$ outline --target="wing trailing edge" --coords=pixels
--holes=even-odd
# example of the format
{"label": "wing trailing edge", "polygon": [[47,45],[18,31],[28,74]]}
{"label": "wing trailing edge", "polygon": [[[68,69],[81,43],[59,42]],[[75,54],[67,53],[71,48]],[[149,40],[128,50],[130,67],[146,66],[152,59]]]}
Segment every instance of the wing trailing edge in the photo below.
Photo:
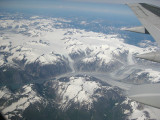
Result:
{"label": "wing trailing edge", "polygon": [[[160,47],[160,8],[156,6],[144,3],[136,3],[134,4],[127,4],[132,10],[135,14],[142,24],[142,26],[140,27],[129,28],[127,29],[126,30],[134,32],[149,34],[153,37]],[[134,100],[144,104],[158,108],[160,108],[160,84],[156,84],[158,83],[154,84],[151,84],[143,86],[141,85],[134,87],[130,90],[129,97]],[[160,53],[158,50],[157,52],[152,52],[138,55],[135,57],[139,58],[160,63]]]}
{"label": "wing trailing edge", "polygon": [[142,26],[137,26],[139,27],[126,28],[125,28],[122,30],[133,32],[146,34],[150,34],[149,33],[146,28]]}
{"label": "wing trailing edge", "polygon": [[160,56],[159,51],[155,52],[152,52],[138,55],[135,57],[139,58],[151,61],[160,63]]}
{"label": "wing trailing edge", "polygon": [[141,23],[142,25],[155,40],[158,44],[160,47],[160,8],[156,6],[144,3],[136,3],[132,4],[127,4],[131,9],[137,17]]}
{"label": "wing trailing edge", "polygon": [[[139,27],[135,27],[126,29],[124,30],[140,33],[150,34],[155,40],[158,44],[160,47],[160,7],[157,7],[157,6],[144,3],[133,3],[135,4],[131,3],[133,4],[127,4],[135,14],[142,24],[143,25]],[[145,59],[148,60],[156,62],[159,62],[160,64],[160,52],[153,52],[149,53],[143,54],[137,56],[137,58]]]}
{"label": "wing trailing edge", "polygon": [[129,93],[127,94],[129,94],[129,98],[130,98],[141,103],[148,105],[153,107],[160,108],[160,92],[159,94],[160,88],[160,84],[158,83],[156,84],[151,84],[143,85],[139,85],[132,87]]}

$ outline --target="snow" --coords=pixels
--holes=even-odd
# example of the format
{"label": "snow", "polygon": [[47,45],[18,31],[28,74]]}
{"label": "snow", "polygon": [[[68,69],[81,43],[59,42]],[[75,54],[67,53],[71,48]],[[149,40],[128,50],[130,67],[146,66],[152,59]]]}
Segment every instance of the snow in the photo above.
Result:
{"label": "snow", "polygon": [[131,53],[129,51],[128,56],[128,63],[129,65],[133,65],[134,63],[133,58],[131,57],[133,57]]}
{"label": "snow", "polygon": [[62,100],[60,102],[62,108],[64,109],[68,106],[71,101],[74,101],[75,103],[79,102],[81,104],[85,104],[87,105],[92,104],[93,100],[92,96],[93,96],[95,91],[100,88],[100,84],[94,81],[88,81],[89,78],[87,77],[70,77],[70,78],[69,82],[60,82],[59,85],[58,89],[58,93],[62,98]]}
{"label": "snow", "polygon": [[121,103],[122,104],[130,105],[132,109],[132,113],[130,110],[126,109],[124,109],[124,114],[127,114],[128,116],[128,120],[134,120],[132,119],[141,120],[147,119],[147,117],[144,112],[146,110],[142,109],[143,110],[138,109],[139,103],[138,103],[134,101],[133,101],[127,97],[126,100]]}
{"label": "snow", "polygon": [[31,86],[32,88],[32,83],[31,85],[27,86],[29,85],[26,85],[22,87],[24,89],[24,93],[23,91],[22,95],[25,95],[33,90],[32,89]]}
{"label": "snow", "polygon": [[[22,19],[20,20],[0,20],[0,26],[6,30],[2,30],[3,34],[1,34],[0,39],[0,47],[5,46],[5,49],[0,49],[0,53],[1,52],[11,53],[7,58],[9,65],[15,64],[14,60],[22,61],[24,59],[26,60],[24,64],[27,64],[37,62],[41,63],[42,65],[49,64],[55,64],[64,58],[61,56],[69,57],[70,54],[76,54],[85,53],[85,57],[81,60],[85,63],[92,63],[97,60],[99,60],[101,66],[103,63],[108,64],[115,59],[115,56],[120,56],[120,54],[127,53],[128,57],[127,56],[128,65],[134,65],[135,63],[132,57],[135,54],[142,53],[140,54],[146,53],[149,51],[153,51],[157,47],[150,46],[146,48],[142,48],[131,45],[124,43],[124,39],[118,37],[118,34],[108,34],[98,33],[90,31],[90,32],[84,30],[69,28],[57,28],[53,26],[59,25],[59,26],[63,25],[63,22],[71,22],[71,21],[59,18],[53,18],[43,19],[38,16],[34,16],[27,20]],[[100,88],[100,84],[94,81],[87,81],[88,78],[78,77],[71,77],[68,83],[59,82],[58,90],[58,94],[62,96],[62,100],[60,101],[61,107],[65,108],[71,101],[78,102],[82,104],[92,104],[93,100],[93,96],[95,91]],[[40,100],[41,99],[32,89],[32,85],[23,86],[24,92],[15,94],[18,95],[26,95],[26,97],[22,97],[2,110],[6,114],[9,112],[16,110],[23,110],[27,108],[30,104]],[[146,119],[143,111],[137,109],[138,104],[135,102],[131,102],[133,113],[128,117],[131,119]],[[138,75],[147,72],[149,76],[149,80],[152,82],[160,82],[160,72],[150,69],[145,69],[137,74]],[[5,88],[2,90],[0,90],[0,98],[11,98],[11,93]],[[7,64],[3,55],[0,55],[0,66]],[[130,112],[126,109],[123,113],[127,114]],[[86,25],[86,21],[81,21],[81,24]],[[90,51],[89,55],[87,55],[86,50],[89,49]],[[123,104],[129,104],[127,99]],[[7,28],[11,26],[8,30]],[[59,54],[58,56],[55,54]],[[144,46],[144,44],[141,45]]]}
{"label": "snow", "polygon": [[82,61],[86,63],[93,63],[96,59],[96,57],[91,57],[89,58],[84,58]]}
{"label": "snow", "polygon": [[129,117],[130,120],[134,119],[141,120],[147,119],[147,118],[143,110],[139,110],[137,109],[138,105],[137,103],[133,101],[134,102],[131,102],[132,109],[133,111],[131,115]]}
{"label": "snow", "polygon": [[[142,53],[156,49],[145,48],[141,48],[131,45],[124,43],[124,39],[120,38],[118,34],[107,34],[99,33],[77,29],[69,28],[63,28],[53,27],[56,25],[63,25],[63,22],[67,23],[72,21],[59,18],[53,18],[43,19],[38,16],[34,16],[29,19],[22,19],[14,21],[9,19],[7,20],[0,21],[0,25],[5,28],[11,26],[13,27],[10,29],[6,29],[1,36],[0,43],[1,41],[1,46],[6,46],[5,50],[0,50],[1,51],[5,51],[10,53],[11,55],[7,57],[8,63],[12,65],[17,64],[12,60],[22,61],[24,58],[26,62],[24,64],[34,63],[36,60],[43,65],[46,64],[54,64],[60,60],[57,56],[52,55],[49,53],[53,52],[62,56],[69,57],[70,54],[79,54],[84,53],[85,57],[81,60],[85,63],[92,63],[98,60],[100,64],[100,66],[104,64],[108,64],[115,59],[115,55],[119,57],[122,52],[122,54],[126,52],[128,53],[128,64],[131,65],[135,63],[132,57],[133,54]],[[0,65],[5,64],[4,60],[0,58]],[[85,54],[87,49],[91,51],[89,55]],[[87,24],[86,21],[81,21],[82,24]],[[15,29],[16,26],[20,26],[19,27]]]}
{"label": "snow", "polygon": [[95,90],[98,90],[96,89],[100,88],[98,83],[90,81],[88,81],[84,83],[83,86],[83,90],[90,94],[91,95],[93,95]]}
{"label": "snow", "polygon": [[78,95],[77,96],[77,100],[81,103],[85,101],[89,101],[88,97],[88,93],[87,95],[85,91],[80,91]]}
{"label": "snow", "polygon": [[1,67],[4,63],[4,56],[2,55],[0,55],[0,65]]}
{"label": "snow", "polygon": [[30,17],[32,19],[36,19],[40,17],[38,16],[34,16]]}
{"label": "snow", "polygon": [[8,99],[11,95],[10,91],[5,87],[7,86],[5,86],[1,88],[0,91],[0,98],[7,98]]}
{"label": "snow", "polygon": [[143,73],[148,73],[149,81],[154,82],[152,83],[156,83],[160,81],[160,72],[152,69],[145,69],[137,73],[137,75],[141,75]]}
{"label": "snow", "polygon": [[[3,109],[3,111],[2,111],[3,113],[11,112],[14,111],[18,107],[18,109],[25,109],[25,106],[23,106],[28,99],[28,98],[22,98],[17,101],[17,102],[12,103],[10,106],[4,109]],[[23,106],[23,107],[22,106]],[[27,106],[28,107],[28,106]]]}
{"label": "snow", "polygon": [[[22,87],[23,91],[24,92],[20,92],[20,91],[15,94],[12,94],[10,93],[11,96],[16,96],[19,98],[15,101],[11,103],[13,104],[4,107],[2,111],[6,116],[7,116],[9,112],[13,112],[18,110],[22,110],[22,111],[26,109],[31,103],[40,102],[41,98],[37,96],[36,92],[32,90],[32,86],[34,85],[30,84],[28,85],[26,85]],[[4,92],[3,94],[1,90],[0,93],[1,95],[4,94]],[[5,95],[1,96],[4,97],[4,96]],[[10,98],[9,96],[8,98]]]}
{"label": "snow", "polygon": [[125,110],[124,113],[125,114],[127,114],[131,112],[129,110]]}
{"label": "snow", "polygon": [[[145,112],[149,113],[150,118],[153,119],[157,120],[160,118],[156,116],[159,116],[158,114],[159,114],[159,108],[158,110],[157,108],[156,110],[153,108],[147,106],[143,106],[145,107],[141,110],[137,109],[136,110],[137,104],[135,103],[132,104],[133,108],[136,108],[134,109],[133,109],[133,113],[129,116],[129,120],[134,120],[132,119],[141,120],[147,120],[148,119],[145,113]],[[156,113],[154,112],[158,112],[158,113]]]}
{"label": "snow", "polygon": [[64,94],[64,98],[67,98],[67,96],[69,100],[73,99],[78,93],[81,89],[81,86],[75,85],[69,85],[65,93]]}
{"label": "snow", "polygon": [[[139,103],[134,101],[127,97],[126,98],[121,104],[125,104],[130,106],[131,108],[131,110],[125,109],[124,110],[124,115],[125,113],[128,117],[127,120],[132,120],[134,119],[139,120],[154,119],[160,119],[156,116],[158,116],[157,113],[159,114],[159,109],[154,108],[143,105],[142,107],[142,104],[140,108],[139,105],[140,105]],[[147,112],[148,114],[148,115],[146,114]],[[149,118],[148,116],[149,114]]]}
{"label": "snow", "polygon": [[81,21],[80,24],[85,25],[89,24],[85,21]]}
{"label": "snow", "polygon": [[54,64],[59,61],[60,61],[60,57],[55,55],[54,53],[48,53],[50,54],[46,54],[41,56],[37,58],[36,62],[38,62],[42,64]]}
{"label": "snow", "polygon": [[108,55],[101,53],[100,52],[97,56],[98,58],[102,60],[102,64],[103,62],[107,64],[108,63],[112,60],[112,57],[109,53]]}

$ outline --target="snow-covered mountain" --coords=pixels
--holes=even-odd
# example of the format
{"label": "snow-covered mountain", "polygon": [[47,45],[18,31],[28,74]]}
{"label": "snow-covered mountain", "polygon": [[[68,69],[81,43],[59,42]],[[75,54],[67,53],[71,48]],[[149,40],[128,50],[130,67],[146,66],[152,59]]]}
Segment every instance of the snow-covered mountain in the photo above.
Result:
{"label": "snow-covered mountain", "polygon": [[[133,56],[137,54],[152,51],[158,48],[153,44],[146,41],[140,44],[142,47],[131,45],[124,42],[126,41],[117,34],[109,34],[99,33],[82,29],[70,28],[70,20],[59,18],[42,18],[38,16],[33,16],[29,18],[14,19],[11,17],[6,17],[0,20],[0,67],[0,109],[8,119],[32,119],[45,118],[48,114],[48,119],[65,119],[65,117],[70,120],[77,119],[76,116],[80,119],[119,119],[142,119],[157,118],[150,109],[146,109],[146,107],[128,98],[123,94],[124,90],[108,84],[104,79],[103,82],[95,77],[87,75],[87,73],[95,72],[104,74],[108,74],[111,78],[105,78],[113,80],[132,84],[155,83],[159,82],[160,78],[160,73],[157,67],[158,63],[154,63],[143,60],[137,59]],[[77,73],[86,73],[81,75]],[[86,22],[82,21],[82,25]]]}
{"label": "snow-covered mountain", "polygon": [[[1,50],[1,59],[0,64],[3,71],[8,72],[8,66],[12,68],[17,68],[24,71],[24,73],[29,74],[29,79],[36,77],[49,77],[68,72],[74,69],[77,71],[93,71],[108,72],[112,72],[125,65],[132,65],[140,61],[134,59],[133,55],[150,51],[157,49],[153,45],[146,48],[141,48],[131,45],[124,43],[123,39],[118,37],[118,35],[108,35],[100,33],[91,32],[87,32],[84,30],[75,29],[67,28],[63,28],[63,22],[71,22],[61,19],[52,18],[46,19],[31,17],[30,19],[10,20],[2,20],[0,26],[3,32],[0,39],[1,41],[0,52]],[[6,76],[3,77],[7,80]],[[19,72],[16,74],[20,74]],[[23,76],[24,78],[29,80]]]}
{"label": "snow-covered mountain", "polygon": [[[136,119],[134,118],[142,119],[155,118],[154,114],[150,114],[151,112],[150,110],[145,108],[141,105],[131,100],[123,95],[123,90],[116,87],[113,87],[105,83],[100,80],[90,76],[76,75],[78,76],[64,77],[57,80],[53,80],[46,82],[42,85],[38,84],[30,84],[22,86],[18,91],[11,91],[8,87],[4,87],[0,89],[1,97],[0,95],[1,105],[1,109],[7,119],[38,119],[40,116],[42,120],[46,118],[48,119],[59,119],[64,116],[68,119],[74,119],[78,118],[91,119],[91,118],[95,119],[99,118],[100,119],[117,119],[121,120],[126,119]],[[54,115],[50,118],[46,115],[51,115],[54,110]],[[44,112],[46,109],[47,113]]]}
{"label": "snow-covered mountain", "polygon": [[33,103],[38,102],[40,103],[41,102],[43,98],[42,98],[38,95],[37,94],[32,88],[34,86],[31,84],[29,84],[22,87],[22,88],[15,92],[10,91],[7,87],[2,87],[0,91],[1,95],[0,98],[1,102],[1,106],[0,108],[7,119],[12,119],[10,118],[14,119],[15,115],[16,116],[20,118],[24,118],[22,116],[23,111],[31,104],[35,104]]}

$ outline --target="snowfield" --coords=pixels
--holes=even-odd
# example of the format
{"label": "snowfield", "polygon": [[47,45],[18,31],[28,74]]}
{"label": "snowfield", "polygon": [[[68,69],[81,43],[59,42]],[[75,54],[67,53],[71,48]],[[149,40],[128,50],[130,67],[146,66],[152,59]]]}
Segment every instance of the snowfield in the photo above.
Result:
{"label": "snowfield", "polygon": [[[0,20],[0,26],[1,30],[0,35],[0,72],[5,74],[9,68],[16,68],[22,70],[28,70],[26,75],[31,74],[33,78],[41,75],[41,74],[53,77],[54,76],[62,74],[69,72],[83,71],[92,72],[100,72],[105,74],[112,73],[113,76],[119,78],[124,74],[128,77],[132,71],[126,70],[120,75],[114,76],[116,70],[117,74],[123,67],[136,65],[135,69],[139,69],[129,78],[145,75],[146,78],[144,82],[156,83],[160,81],[160,72],[157,70],[138,67],[141,63],[143,65],[147,64],[152,65],[152,62],[149,63],[143,60],[135,59],[135,54],[141,54],[153,51],[158,48],[155,46],[150,46],[144,47],[145,43],[141,44],[143,47],[139,47],[125,43],[125,40],[119,37],[118,34],[106,34],[67,27],[62,26],[72,21],[59,18],[51,18],[45,19],[38,16],[34,16],[27,19],[10,20],[10,19]],[[67,110],[73,103],[78,104],[82,107],[86,106],[88,111],[93,108],[93,103],[98,101],[99,98],[106,95],[104,93],[110,92],[115,87],[109,86],[104,86],[99,82],[90,80],[90,77],[83,77],[71,76],[68,81],[53,80],[52,88],[58,97],[58,109]],[[41,103],[43,98],[33,88],[34,84],[26,84],[20,90],[15,93],[11,92],[7,87],[0,87],[0,100],[8,101],[10,102],[4,102],[0,108],[7,119],[9,119],[16,114],[21,118],[22,112],[32,104],[37,103],[35,102]],[[145,107],[139,108],[140,105],[137,102],[133,101],[126,97],[125,101],[120,104],[125,105],[129,105],[132,110],[124,109],[124,114],[128,116],[128,119],[135,119],[139,120],[151,118],[156,118],[152,111]],[[57,73],[66,68],[62,73]],[[87,24],[84,20],[81,24]],[[60,65],[62,69],[58,69]],[[52,74],[56,71],[56,75]],[[19,79],[19,76],[14,78]],[[45,72],[43,66],[45,66]],[[9,72],[6,76],[8,76]]]}
{"label": "snowfield", "polygon": [[[89,110],[90,109],[91,109],[93,101],[95,98],[92,97],[96,94],[94,94],[96,90],[101,88],[100,84],[95,82],[96,81],[88,81],[91,79],[88,77],[70,77],[69,80],[69,82],[59,82],[58,87],[59,85],[58,90],[58,95],[59,93],[61,98],[62,96],[62,99],[60,103],[62,108],[62,109],[66,109],[66,107],[68,107],[71,102],[77,103],[78,102],[82,105],[80,106],[87,105]],[[54,86],[53,84],[53,89],[55,86],[55,84]],[[57,86],[57,83],[56,85]]]}
{"label": "snowfield", "polygon": [[[53,53],[63,55],[66,57],[74,55],[78,56],[83,55],[84,59],[81,60],[86,63],[89,62],[93,62],[95,59],[100,61],[100,67],[103,63],[107,64],[115,59],[119,59],[115,57],[125,53],[128,55],[127,60],[128,64],[134,64],[134,60],[132,58],[133,54],[144,53],[156,49],[153,47],[145,48],[141,48],[131,45],[124,43],[123,39],[118,37],[118,35],[107,35],[102,33],[88,32],[84,30],[65,28],[64,29],[60,28],[56,28],[53,26],[57,25],[57,22],[64,21],[65,23],[65,20],[53,18],[47,19],[33,18],[35,19],[23,20],[6,20],[0,21],[0,27],[6,30],[1,35],[1,47],[0,51],[8,55],[7,58],[7,63],[3,58],[5,57],[1,54],[1,61],[0,59],[1,66],[6,63],[9,64],[15,64],[14,60],[20,61],[25,60],[25,64],[34,63],[37,59],[43,64],[54,63],[59,59],[54,56],[54,57],[49,53]],[[11,26],[11,29],[7,29],[7,28]],[[48,58],[44,58],[45,55]],[[123,62],[125,61],[120,61]]]}
{"label": "snowfield", "polygon": [[[41,102],[42,98],[38,96],[36,92],[32,89],[32,84],[28,85],[26,85],[22,87],[22,90],[21,90],[15,94],[10,92],[7,88],[4,88],[6,87],[0,89],[0,93],[1,95],[0,99],[7,100],[8,102],[2,106],[1,105],[2,113],[5,115],[6,119],[11,119],[12,115],[13,117],[15,113],[19,113],[21,110],[21,112],[25,110],[29,105],[34,103],[37,102]],[[11,101],[15,100],[14,101],[14,102]],[[12,102],[11,104],[9,103]]]}
{"label": "snowfield", "polygon": [[[128,105],[129,104],[132,109],[131,110],[131,111],[126,109],[125,111],[124,109],[124,113],[129,115],[128,118],[130,120],[136,119],[137,120],[144,120],[152,118],[153,119],[158,119],[156,111],[155,114],[152,109],[144,106],[145,105],[142,105],[136,102],[131,100],[130,98],[126,98],[126,100],[122,103],[120,104],[124,104]],[[158,112],[158,109],[157,110]]]}
{"label": "snowfield", "polygon": [[137,75],[140,75],[144,73],[147,73],[148,76],[150,81],[153,81],[151,82],[156,83],[160,81],[160,72],[155,70],[149,69],[145,69],[137,73]]}

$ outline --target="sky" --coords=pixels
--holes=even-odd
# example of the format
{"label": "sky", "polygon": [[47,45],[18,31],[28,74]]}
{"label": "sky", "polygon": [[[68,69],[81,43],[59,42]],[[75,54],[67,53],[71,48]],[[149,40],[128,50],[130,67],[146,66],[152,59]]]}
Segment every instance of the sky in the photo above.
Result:
{"label": "sky", "polygon": [[88,12],[103,13],[107,13],[120,14],[124,14],[129,15],[130,13],[131,12],[125,9],[128,9],[127,6],[122,5],[118,4],[114,4],[98,2],[92,1],[94,2],[86,1],[81,0],[83,1],[74,0],[76,1],[62,0],[58,0],[60,1],[54,0],[43,0],[45,1],[39,0],[40,1],[34,0],[0,0],[0,8],[3,9],[29,9],[46,10],[57,10],[74,11]]}
{"label": "sky", "polygon": [[134,3],[141,3],[143,2],[152,4],[157,5],[157,4],[159,5],[160,4],[160,0],[0,0],[0,4],[1,2],[0,6],[3,7],[9,6],[9,7],[13,6],[16,7],[14,6],[29,7],[38,7],[36,6],[40,7],[53,6],[54,4],[56,5],[57,3],[61,3],[62,5],[66,5],[74,3],[75,4],[88,3],[92,4],[90,3],[114,3],[119,4]]}
{"label": "sky", "polygon": [[126,9],[129,9],[123,5],[126,3],[143,2],[151,3],[156,5],[160,3],[160,0],[0,0],[0,8],[3,9],[18,9],[16,8],[23,9],[35,9],[46,10],[44,9],[59,10],[76,11],[80,11],[84,12],[86,11],[90,12],[105,13],[110,13],[108,12],[115,14],[124,14],[129,15],[132,13]]}
{"label": "sky", "polygon": [[[86,20],[90,23],[93,19],[96,20],[103,20],[101,24],[101,22],[97,23],[97,25],[95,29],[94,26],[82,27],[84,29],[88,29],[94,31],[99,32],[100,28],[97,27],[99,23],[103,26],[105,25],[117,27],[129,27],[140,26],[141,24],[137,18],[131,10],[125,3],[129,2],[130,3],[137,2],[135,1],[141,2],[145,1],[146,2],[158,3],[160,0],[109,0],[0,0],[0,12],[4,10],[3,9],[7,10],[10,9],[9,12],[14,11],[20,13],[24,13],[31,15],[36,15],[44,17],[57,17],[68,18],[73,20],[73,22],[71,26],[81,27],[79,25],[75,19],[78,18],[78,20]],[[134,39],[130,40],[129,38],[127,42],[130,44],[138,44],[137,40],[142,39],[148,39],[148,37],[153,41],[153,39],[148,36],[135,33],[128,33],[128,37],[130,35],[130,38],[132,38],[131,36],[134,36]],[[103,31],[101,30],[101,32],[105,32]],[[125,32],[122,34],[126,34]],[[94,30],[97,29],[98,31]]]}

